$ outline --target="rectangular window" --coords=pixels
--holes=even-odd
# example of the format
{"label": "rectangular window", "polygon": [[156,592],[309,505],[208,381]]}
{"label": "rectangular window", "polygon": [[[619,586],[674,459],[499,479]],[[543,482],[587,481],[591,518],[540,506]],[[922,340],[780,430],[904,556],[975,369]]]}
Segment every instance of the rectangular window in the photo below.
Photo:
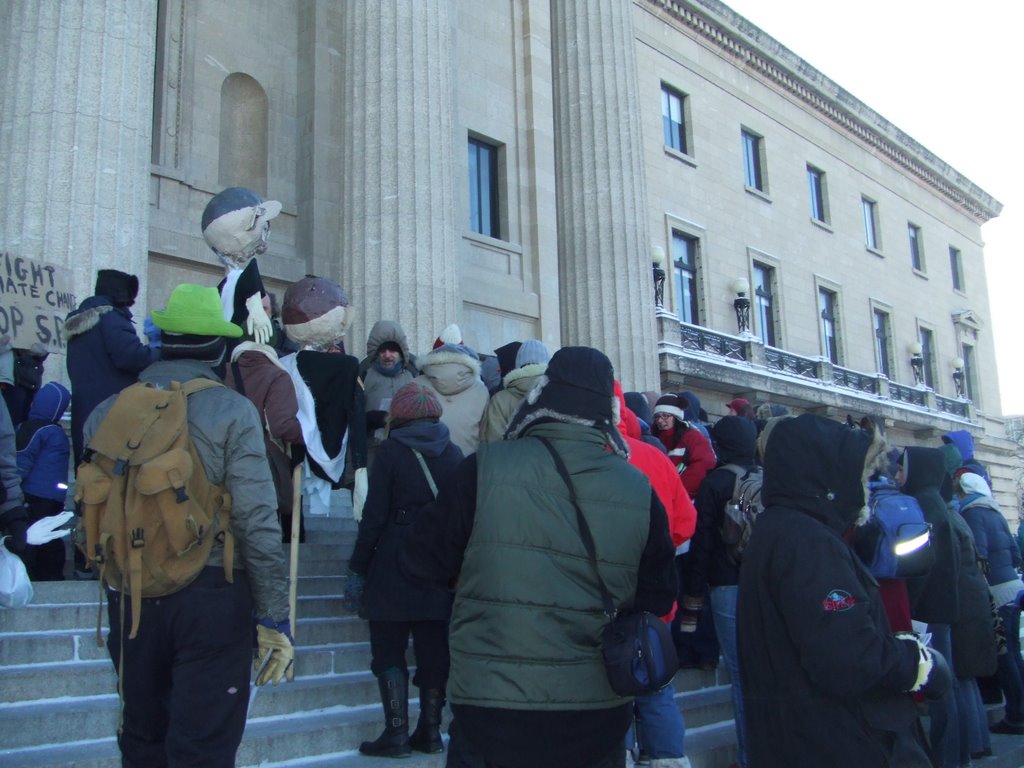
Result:
{"label": "rectangular window", "polygon": [[964,281],[963,274],[962,255],[960,250],[950,245],[949,250],[950,265],[952,280],[952,286],[954,290],[964,292]]}
{"label": "rectangular window", "polygon": [[935,352],[934,339],[934,334],[930,329],[920,328],[920,341],[922,348],[924,384],[931,389],[935,389],[934,356]]}
{"label": "rectangular window", "polygon": [[673,263],[675,295],[675,309],[681,321],[692,324],[699,324],[697,293],[697,271],[698,239],[673,229],[672,235]]}
{"label": "rectangular window", "polygon": [[862,197],[862,211],[865,239],[865,243],[868,248],[877,250],[880,248],[879,243],[877,217],[877,205],[875,201]]}
{"label": "rectangular window", "polygon": [[494,238],[501,237],[500,225],[499,204],[498,146],[476,139],[470,138],[468,144],[470,230]]}
{"label": "rectangular window", "polygon": [[825,172],[808,164],[807,170],[810,204],[810,214],[812,219],[826,224],[828,220],[827,202],[825,183]]}
{"label": "rectangular window", "polygon": [[821,322],[822,340],[822,353],[833,363],[839,363],[838,352],[837,296],[835,292],[825,288],[819,288],[819,306]]}
{"label": "rectangular window", "polygon": [[889,313],[875,308],[874,313],[874,327],[876,362],[878,372],[891,379],[890,347],[891,327]]}
{"label": "rectangular window", "polygon": [[773,303],[774,268],[755,262],[753,266],[753,274],[754,282],[753,291],[754,299],[755,329],[765,345],[770,346],[777,346],[775,323],[775,309]]}
{"label": "rectangular window", "polygon": [[964,396],[973,402],[977,402],[976,395],[975,366],[974,346],[967,344],[962,344],[963,378]]}
{"label": "rectangular window", "polygon": [[766,188],[764,176],[763,138],[743,128],[741,132],[746,186],[764,192]]}
{"label": "rectangular window", "polygon": [[685,118],[686,95],[662,83],[661,95],[663,119],[664,145],[683,154],[689,154],[687,142]]}
{"label": "rectangular window", "polygon": [[908,222],[908,237],[912,268],[916,271],[921,272],[925,272],[924,268],[923,241],[920,227]]}

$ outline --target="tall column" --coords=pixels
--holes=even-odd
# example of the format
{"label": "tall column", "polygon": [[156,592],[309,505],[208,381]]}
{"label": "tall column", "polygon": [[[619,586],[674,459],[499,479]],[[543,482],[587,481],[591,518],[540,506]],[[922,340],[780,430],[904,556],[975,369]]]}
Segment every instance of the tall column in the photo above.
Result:
{"label": "tall column", "polygon": [[361,355],[369,327],[378,319],[394,319],[402,324],[415,351],[425,350],[445,325],[457,320],[461,304],[456,261],[453,148],[456,144],[452,124],[454,112],[452,0],[381,0],[373,3],[347,2],[343,4],[342,39],[343,68],[342,135],[341,271],[343,284],[358,311],[349,344],[350,351]]}
{"label": "tall column", "polygon": [[655,319],[641,134],[632,3],[624,0],[551,0],[555,93],[555,140],[558,199],[559,263],[563,344],[579,344],[597,347],[609,356],[625,389],[658,389]]}
{"label": "tall column", "polygon": [[144,283],[147,261],[153,79],[156,36],[156,3],[133,0],[91,0],[82,3],[57,0],[6,0],[0,4],[0,140],[0,187],[3,191],[0,213],[0,251],[46,261],[68,271],[70,284],[79,300],[92,293],[97,269],[111,267],[138,275]]}

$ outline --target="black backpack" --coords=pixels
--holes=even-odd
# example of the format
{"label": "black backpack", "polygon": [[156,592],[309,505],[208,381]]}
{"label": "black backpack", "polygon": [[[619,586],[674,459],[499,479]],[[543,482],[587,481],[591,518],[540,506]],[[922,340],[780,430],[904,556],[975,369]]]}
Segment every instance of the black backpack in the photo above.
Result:
{"label": "black backpack", "polygon": [[760,468],[747,469],[735,464],[726,464],[721,467],[735,474],[734,490],[732,496],[725,506],[721,531],[721,536],[728,556],[734,563],[739,564],[744,550],[749,540],[754,523],[762,510],[761,499],[761,490],[763,474]]}

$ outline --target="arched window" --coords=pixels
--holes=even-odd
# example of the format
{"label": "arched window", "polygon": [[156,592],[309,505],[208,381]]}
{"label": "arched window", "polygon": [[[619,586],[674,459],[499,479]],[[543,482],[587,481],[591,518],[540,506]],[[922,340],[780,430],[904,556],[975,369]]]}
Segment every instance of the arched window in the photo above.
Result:
{"label": "arched window", "polygon": [[267,195],[268,137],[268,101],[265,91],[255,79],[243,73],[233,73],[224,80],[221,90],[221,102],[219,152],[219,183],[223,186],[243,186],[254,190],[263,196]]}

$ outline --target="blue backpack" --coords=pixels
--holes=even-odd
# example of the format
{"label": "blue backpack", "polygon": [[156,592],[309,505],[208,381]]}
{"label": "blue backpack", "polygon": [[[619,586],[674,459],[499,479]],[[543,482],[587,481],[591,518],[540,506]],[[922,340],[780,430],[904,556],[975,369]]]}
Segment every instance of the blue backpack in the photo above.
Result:
{"label": "blue backpack", "polygon": [[866,524],[856,529],[854,549],[875,577],[884,579],[918,577],[928,573],[936,557],[930,545],[930,527],[918,502],[914,497],[901,492],[894,486],[886,482],[871,482],[869,502],[870,517]]}

